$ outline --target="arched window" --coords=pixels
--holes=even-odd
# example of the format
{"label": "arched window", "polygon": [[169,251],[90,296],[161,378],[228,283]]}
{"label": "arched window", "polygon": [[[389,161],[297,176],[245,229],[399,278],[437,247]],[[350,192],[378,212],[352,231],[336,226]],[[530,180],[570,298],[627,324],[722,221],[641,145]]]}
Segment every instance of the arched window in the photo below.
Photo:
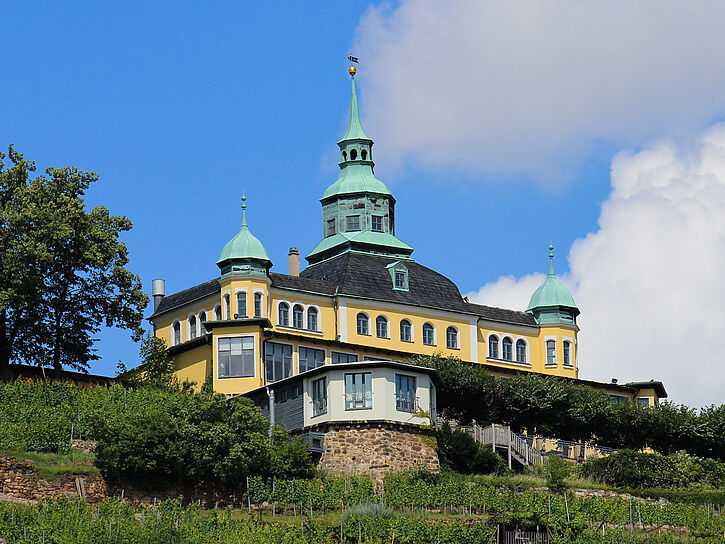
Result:
{"label": "arched window", "polygon": [[563,341],[563,365],[566,366],[572,366],[571,359],[570,350],[571,342],[567,341]]}
{"label": "arched window", "polygon": [[292,327],[302,329],[304,326],[304,308],[298,304],[293,306],[293,322]]}
{"label": "arched window", "polygon": [[343,161],[346,161],[347,159],[347,152],[345,151],[342,152]]}
{"label": "arched window", "polygon": [[367,151],[366,149],[362,149],[361,152],[361,158],[362,160],[366,160],[367,158]]}
{"label": "arched window", "polygon": [[509,361],[513,360],[513,343],[512,339],[508,337],[504,337],[502,343],[503,359]]}
{"label": "arched window", "polygon": [[527,363],[527,347],[526,343],[523,339],[519,339],[516,343],[516,361],[520,363]]}
{"label": "arched window", "polygon": [[222,312],[221,307],[222,306],[218,305],[214,308],[214,319],[217,320],[221,320],[222,318]]}
{"label": "arched window", "polygon": [[254,313],[255,317],[262,317],[262,294],[260,293],[255,293],[254,296]]}
{"label": "arched window", "polygon": [[247,318],[247,302],[246,298],[247,293],[245,291],[241,291],[236,293],[237,301],[237,314],[242,318]]}
{"label": "arched window", "polygon": [[318,331],[318,310],[314,307],[309,307],[307,311],[307,329],[313,331]]}
{"label": "arched window", "polygon": [[495,335],[491,335],[489,338],[489,358],[498,359],[499,357],[499,338]]}
{"label": "arched window", "polygon": [[189,330],[189,338],[190,340],[196,338],[197,334],[197,321],[196,317],[192,315],[193,316],[190,316],[188,320]]}
{"label": "arched window", "polygon": [[350,152],[350,159],[354,161],[355,160],[357,159],[357,151],[356,149],[352,149]]}
{"label": "arched window", "polygon": [[231,311],[230,298],[229,294],[224,294],[223,299],[225,307],[225,319],[227,320],[231,319]]}
{"label": "arched window", "polygon": [[410,342],[412,341],[412,330],[411,321],[405,319],[400,322],[400,337],[401,341]]}
{"label": "arched window", "polygon": [[423,326],[423,343],[427,345],[435,345],[435,330],[432,324],[426,322]]}
{"label": "arched window", "polygon": [[289,326],[289,306],[286,302],[281,302],[278,307],[278,325],[283,326]]}
{"label": "arched window", "polygon": [[360,335],[369,335],[370,333],[369,323],[369,319],[367,315],[363,313],[357,313],[357,333]]}
{"label": "arched window", "polygon": [[546,365],[556,365],[556,344],[555,340],[546,340]]}
{"label": "arched window", "polygon": [[200,329],[200,334],[204,334],[205,332],[205,328],[203,324],[207,319],[206,312],[202,311],[199,315]]}
{"label": "arched window", "polygon": [[446,341],[448,349],[458,349],[459,345],[458,338],[458,330],[454,327],[448,327],[446,333]]}
{"label": "arched window", "polygon": [[181,325],[178,321],[174,323],[173,328],[173,345],[177,345],[181,343]]}
{"label": "arched window", "polygon": [[378,316],[376,319],[376,333],[377,337],[382,338],[388,338],[388,320],[383,316]]}

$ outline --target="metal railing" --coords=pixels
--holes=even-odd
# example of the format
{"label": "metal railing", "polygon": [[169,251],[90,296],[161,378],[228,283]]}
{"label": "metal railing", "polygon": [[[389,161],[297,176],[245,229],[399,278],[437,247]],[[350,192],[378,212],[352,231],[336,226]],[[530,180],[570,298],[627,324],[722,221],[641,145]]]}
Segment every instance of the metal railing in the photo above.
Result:
{"label": "metal railing", "polygon": [[372,408],[372,392],[363,392],[361,393],[345,393],[345,409],[350,410],[367,409]]}
{"label": "metal railing", "polygon": [[416,397],[403,395],[396,395],[396,409],[399,411],[413,413],[417,412],[418,408],[418,400]]}
{"label": "metal railing", "polygon": [[323,398],[325,399],[313,400],[312,404],[313,412],[313,417],[323,414],[327,412],[327,398]]}

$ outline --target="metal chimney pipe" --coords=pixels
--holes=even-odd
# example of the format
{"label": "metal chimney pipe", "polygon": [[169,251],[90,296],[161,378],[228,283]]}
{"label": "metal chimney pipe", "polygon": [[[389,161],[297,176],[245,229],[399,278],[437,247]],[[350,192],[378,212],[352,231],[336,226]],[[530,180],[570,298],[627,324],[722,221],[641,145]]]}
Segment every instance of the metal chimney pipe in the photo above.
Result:
{"label": "metal chimney pipe", "polygon": [[299,267],[300,269],[299,260],[299,251],[297,247],[291,247],[288,254],[289,260],[289,275],[294,276],[299,276]]}
{"label": "metal chimney pipe", "polygon": [[154,312],[157,310],[159,305],[165,296],[165,280],[161,279],[153,279],[152,282],[152,294],[154,301]]}

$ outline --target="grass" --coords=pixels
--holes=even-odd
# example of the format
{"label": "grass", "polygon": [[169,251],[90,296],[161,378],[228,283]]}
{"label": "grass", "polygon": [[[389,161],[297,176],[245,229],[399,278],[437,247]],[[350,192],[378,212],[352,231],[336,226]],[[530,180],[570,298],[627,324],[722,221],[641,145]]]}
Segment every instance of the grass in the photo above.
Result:
{"label": "grass", "polygon": [[0,455],[9,455],[22,462],[29,460],[33,462],[33,466],[37,470],[40,477],[47,480],[56,480],[65,475],[78,476],[95,476],[100,475],[100,470],[94,465],[95,457],[93,454],[88,454],[81,452],[73,452],[66,454],[57,454],[49,453],[29,452],[18,450],[0,450]]}

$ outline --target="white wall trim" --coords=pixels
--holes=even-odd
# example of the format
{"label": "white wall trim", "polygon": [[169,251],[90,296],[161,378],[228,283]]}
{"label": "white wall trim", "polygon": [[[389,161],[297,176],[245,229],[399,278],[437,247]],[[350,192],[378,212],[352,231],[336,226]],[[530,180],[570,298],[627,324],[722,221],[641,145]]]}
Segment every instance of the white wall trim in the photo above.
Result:
{"label": "white wall trim", "polygon": [[[470,344],[470,358],[472,362],[477,363],[479,362],[479,350],[478,333],[478,329],[477,320],[471,319],[469,324]],[[489,347],[485,344],[484,348],[486,351]]]}

